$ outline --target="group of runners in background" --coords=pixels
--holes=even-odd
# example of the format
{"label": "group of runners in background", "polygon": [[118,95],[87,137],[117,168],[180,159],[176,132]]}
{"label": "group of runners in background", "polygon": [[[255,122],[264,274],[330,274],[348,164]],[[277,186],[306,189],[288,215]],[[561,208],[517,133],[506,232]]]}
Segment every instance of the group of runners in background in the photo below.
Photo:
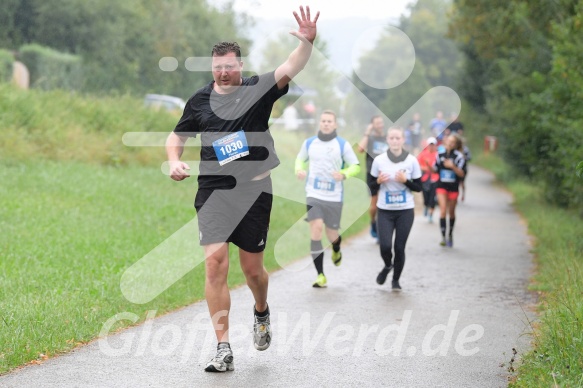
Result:
{"label": "group of runners in background", "polygon": [[[423,192],[424,215],[432,224],[436,204],[439,208],[440,246],[453,247],[453,233],[456,217],[456,207],[459,197],[463,202],[465,195],[464,179],[467,173],[467,163],[471,157],[469,150],[463,141],[463,125],[453,112],[449,124],[439,111],[429,125],[429,137],[425,138],[419,115],[415,114],[407,129],[394,125],[386,130],[382,116],[373,116],[357,146],[358,151],[366,154],[366,181],[370,191],[369,215],[371,223],[370,232],[379,245],[383,266],[376,279],[378,284],[384,284],[390,272],[393,271],[391,286],[394,291],[401,291],[399,280],[405,264],[405,246],[414,221],[415,198],[413,192]],[[358,174],[360,170],[358,159],[350,144],[336,133],[337,126],[335,112],[328,110],[321,114],[318,134],[304,141],[296,158],[295,171],[298,179],[305,181],[307,210],[310,229],[310,248],[315,267],[318,274],[312,287],[321,288],[328,286],[323,267],[324,250],[322,240],[323,230],[332,245],[332,262],[337,266],[341,264],[342,254],[340,249],[341,237],[338,233],[342,211],[343,181]]]}

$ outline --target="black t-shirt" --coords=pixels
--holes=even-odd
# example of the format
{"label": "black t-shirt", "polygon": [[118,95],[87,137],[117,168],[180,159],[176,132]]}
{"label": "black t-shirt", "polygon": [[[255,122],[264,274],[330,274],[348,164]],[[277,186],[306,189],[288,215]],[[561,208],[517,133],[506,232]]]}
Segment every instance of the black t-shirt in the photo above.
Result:
{"label": "black t-shirt", "polygon": [[234,187],[237,182],[248,182],[254,177],[278,166],[280,162],[275,152],[273,139],[269,132],[268,122],[274,102],[288,92],[288,85],[279,90],[275,80],[274,71],[263,75],[243,78],[241,87],[229,94],[220,94],[213,91],[214,81],[200,89],[188,100],[182,116],[174,130],[177,134],[195,137],[201,133],[200,172],[198,179],[199,188],[229,189]]}
{"label": "black t-shirt", "polygon": [[386,140],[386,136],[383,135],[379,136],[370,134],[372,135],[368,135],[367,150],[366,161],[367,173],[370,173],[373,161],[375,157],[387,151],[388,147]]}
{"label": "black t-shirt", "polygon": [[460,178],[452,169],[444,168],[443,163],[446,159],[450,159],[453,161],[454,165],[465,172],[466,170],[465,159],[462,153],[457,150],[452,150],[451,152],[443,151],[438,153],[436,157],[436,166],[439,177],[437,188],[442,188],[452,192],[457,192],[459,188],[459,182],[464,178]]}

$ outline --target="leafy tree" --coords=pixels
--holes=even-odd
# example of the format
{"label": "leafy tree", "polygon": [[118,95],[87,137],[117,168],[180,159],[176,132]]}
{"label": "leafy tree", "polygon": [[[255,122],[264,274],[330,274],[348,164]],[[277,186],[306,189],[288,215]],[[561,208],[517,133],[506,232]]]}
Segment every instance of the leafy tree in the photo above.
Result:
{"label": "leafy tree", "polygon": [[20,45],[33,42],[35,34],[36,18],[35,8],[40,0],[3,0],[0,10],[0,47],[2,47],[13,50],[17,49]]}
{"label": "leafy tree", "polygon": [[445,86],[454,87],[462,59],[455,42],[447,37],[448,27],[448,15],[451,5],[451,1],[437,0],[419,0],[409,6],[410,12],[410,17],[402,16],[399,27],[406,33],[413,43],[417,60],[423,64],[425,76],[431,86]]}
{"label": "leafy tree", "polygon": [[[250,41],[245,35],[246,28],[253,22],[246,14],[238,15],[232,8],[232,4],[226,4],[223,9],[217,9],[209,6],[207,2],[203,0],[192,1],[176,0],[171,1],[163,0],[150,0],[158,4],[154,9],[166,9],[162,18],[155,14],[154,28],[155,38],[155,54],[152,58],[155,62],[155,66],[150,67],[166,82],[158,82],[154,87],[158,88],[163,87],[163,91],[187,98],[197,89],[210,81],[211,77],[209,64],[209,72],[193,72],[182,66],[188,57],[210,57],[213,45],[221,41],[236,41],[241,45],[243,57],[249,54]],[[161,72],[158,68],[158,59],[165,56],[176,57],[180,66],[175,72],[169,73]]]}
{"label": "leafy tree", "polygon": [[0,49],[0,83],[8,82],[12,80],[13,67],[14,57],[11,52],[6,50]]}
{"label": "leafy tree", "polygon": [[[415,61],[411,74],[402,84],[394,87],[381,88],[385,81],[393,77],[393,72],[402,73],[404,66],[408,66],[406,49],[388,26],[386,31],[371,50],[365,53],[359,60],[359,73],[371,74],[377,85],[370,85],[359,78],[357,72],[352,76],[355,89],[349,98],[353,116],[361,118],[359,125],[363,126],[371,116],[380,110],[393,121],[399,118],[430,89],[435,86],[455,86],[458,70],[460,66],[460,55],[456,46],[446,35],[448,12],[452,2],[445,0],[419,0],[410,6],[410,15],[401,17],[398,28],[406,34],[413,44]],[[426,106],[421,113],[423,118],[433,117],[436,106]],[[407,123],[410,118],[404,118]]]}
{"label": "leafy tree", "polygon": [[[406,53],[407,47],[403,47],[400,36],[395,36],[389,28],[386,33],[381,37],[375,47],[360,58],[360,68],[358,72],[366,74],[367,80],[363,80],[359,77],[355,81],[355,86],[366,98],[355,98],[352,104],[356,111],[364,113],[361,119],[368,120],[373,114],[378,114],[377,107],[392,121],[396,121],[421,97],[432,87],[426,75],[425,65],[412,53]],[[408,60],[413,58],[417,59],[410,75],[412,63]],[[428,118],[430,111],[428,106],[427,111],[419,113]],[[405,81],[398,85],[390,87],[400,81]],[[372,85],[366,81],[375,80]]]}
{"label": "leafy tree", "polygon": [[532,98],[538,104],[538,114],[541,125],[551,135],[545,149],[548,157],[540,167],[541,171],[537,177],[544,176],[546,197],[550,200],[566,207],[577,207],[583,211],[583,188],[576,178],[577,164],[583,154],[583,117],[581,113],[583,109],[583,75],[578,68],[583,58],[583,38],[582,34],[583,10],[583,2],[579,1],[575,8],[568,8],[561,13],[562,17],[552,23],[551,36],[550,40],[553,54],[550,71],[546,79],[544,91]]}
{"label": "leafy tree", "polygon": [[581,17],[582,1],[562,0],[551,2],[540,0],[513,0],[508,2],[477,0],[456,0],[449,35],[454,37],[465,54],[464,74],[463,79],[472,81],[476,91],[462,89],[467,100],[486,113],[493,127],[497,128],[505,158],[514,168],[517,173],[542,183],[549,201],[567,207],[575,206],[583,209],[583,196],[572,172],[583,151],[581,144],[581,88],[583,84],[578,65],[582,59],[583,43],[581,36]]}
{"label": "leafy tree", "polygon": [[[17,49],[24,44],[35,43],[63,52],[82,56],[86,78],[81,90],[92,92],[115,92],[139,94],[146,92],[161,92],[187,97],[208,80],[208,74],[188,71],[183,65],[188,57],[208,56],[213,45],[221,40],[238,40],[243,46],[247,41],[243,34],[249,19],[246,15],[236,15],[232,8],[232,3],[228,3],[221,9],[217,9],[204,0],[129,0],[121,2],[110,0],[54,0],[47,2],[36,0],[5,0],[0,11],[0,43],[9,48]],[[166,56],[175,57],[180,65],[174,72],[164,72],[159,67],[159,59]]]}

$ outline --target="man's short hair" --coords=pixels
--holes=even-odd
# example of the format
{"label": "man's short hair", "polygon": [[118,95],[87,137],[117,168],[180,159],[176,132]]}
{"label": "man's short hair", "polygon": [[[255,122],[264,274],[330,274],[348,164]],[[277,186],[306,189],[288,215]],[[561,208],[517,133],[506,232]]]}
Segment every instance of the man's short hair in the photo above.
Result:
{"label": "man's short hair", "polygon": [[241,54],[240,47],[237,42],[221,42],[214,45],[212,51],[211,56],[223,56],[231,52],[234,53],[239,61],[241,60]]}
{"label": "man's short hair", "polygon": [[402,136],[405,133],[404,128],[398,125],[394,125],[390,126],[387,132],[387,136],[389,132],[393,130],[397,130],[397,131],[401,132]]}
{"label": "man's short hair", "polygon": [[322,111],[321,115],[325,114],[329,114],[333,116],[334,116],[334,120],[336,121],[336,114],[333,110],[327,109]]}

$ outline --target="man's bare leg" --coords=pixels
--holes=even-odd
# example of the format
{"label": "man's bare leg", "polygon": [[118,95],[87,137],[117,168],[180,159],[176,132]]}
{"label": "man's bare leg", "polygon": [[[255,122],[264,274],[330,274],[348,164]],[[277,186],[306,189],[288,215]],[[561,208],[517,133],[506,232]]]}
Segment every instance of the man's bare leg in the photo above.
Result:
{"label": "man's bare leg", "polygon": [[253,342],[256,349],[260,351],[266,350],[270,346],[271,340],[271,331],[269,310],[267,302],[268,284],[269,279],[268,274],[263,264],[263,252],[253,253],[240,249],[239,252],[241,267],[246,278],[249,287],[255,300],[253,334]]}
{"label": "man's bare leg", "polygon": [[255,307],[258,312],[264,312],[267,308],[268,279],[269,280],[268,274],[263,264],[263,252],[255,253],[248,252],[242,249],[239,249],[240,262],[242,270],[246,278],[247,284],[253,294],[255,302]]}
{"label": "man's bare leg", "polygon": [[218,342],[229,342],[229,337],[228,333],[229,327],[229,313],[231,305],[229,289],[228,290],[227,278],[229,266],[229,251],[227,243],[218,243],[204,246],[206,260],[205,261],[206,274],[205,279],[205,296],[216,336]]}

